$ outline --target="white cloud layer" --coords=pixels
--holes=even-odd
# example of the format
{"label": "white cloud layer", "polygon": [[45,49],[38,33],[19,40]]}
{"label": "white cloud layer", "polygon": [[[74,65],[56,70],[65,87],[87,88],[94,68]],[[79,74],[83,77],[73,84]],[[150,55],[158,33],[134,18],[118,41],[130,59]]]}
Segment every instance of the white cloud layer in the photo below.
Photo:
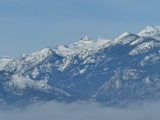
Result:
{"label": "white cloud layer", "polygon": [[59,103],[54,101],[50,102],[44,103],[38,103],[31,105],[30,105],[24,109],[20,108],[18,108],[11,110],[0,110],[0,119],[3,120],[159,120],[160,118],[160,113],[159,115],[160,107],[160,103],[148,103],[131,105],[125,108],[106,107],[102,107],[100,104],[96,103],[81,103],[77,102],[70,104],[63,103]]}

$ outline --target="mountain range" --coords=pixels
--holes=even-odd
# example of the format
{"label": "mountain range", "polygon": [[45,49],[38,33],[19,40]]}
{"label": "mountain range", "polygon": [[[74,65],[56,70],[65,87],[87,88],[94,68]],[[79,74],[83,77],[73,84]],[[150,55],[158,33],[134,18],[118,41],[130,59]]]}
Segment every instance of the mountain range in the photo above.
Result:
{"label": "mountain range", "polygon": [[10,105],[26,105],[38,101],[48,101],[53,100],[69,102],[77,101],[94,101],[112,104],[124,102],[151,101],[156,101],[160,99],[160,26],[148,26],[138,33],[134,34],[126,32],[115,39],[111,40],[101,39],[93,40],[86,36],[82,38],[78,41],[70,45],[62,45],[52,48],[45,48],[37,52],[29,54],[22,54],[19,58],[15,59],[5,56],[0,59],[0,103]]}

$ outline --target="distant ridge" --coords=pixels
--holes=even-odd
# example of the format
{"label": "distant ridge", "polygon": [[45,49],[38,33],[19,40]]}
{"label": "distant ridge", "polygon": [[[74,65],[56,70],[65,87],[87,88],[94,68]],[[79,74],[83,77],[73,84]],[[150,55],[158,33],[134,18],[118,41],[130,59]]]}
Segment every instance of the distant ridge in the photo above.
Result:
{"label": "distant ridge", "polygon": [[155,101],[160,100],[160,73],[159,75],[160,67],[160,26],[148,26],[138,33],[134,34],[126,32],[113,40],[107,40],[100,38],[96,40],[93,40],[86,36],[75,43],[68,45],[61,45],[54,48],[45,48],[37,52],[22,55],[17,59],[12,59],[8,57],[4,57],[0,59],[0,89],[1,87],[0,96],[0,104],[19,105],[26,105],[38,101],[45,101],[54,100],[70,102],[77,101],[96,101],[109,104],[114,104],[127,103],[141,101]]}

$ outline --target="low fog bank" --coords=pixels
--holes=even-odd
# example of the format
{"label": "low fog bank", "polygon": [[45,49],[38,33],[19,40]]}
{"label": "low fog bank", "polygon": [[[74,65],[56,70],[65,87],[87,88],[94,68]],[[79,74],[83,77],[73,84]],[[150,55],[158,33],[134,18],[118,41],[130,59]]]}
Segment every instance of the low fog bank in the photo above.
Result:
{"label": "low fog bank", "polygon": [[100,104],[96,103],[84,103],[76,102],[71,104],[61,103],[53,101],[49,102],[43,103],[38,103],[30,105],[24,109],[20,108],[16,108],[12,110],[0,110],[0,119],[3,120],[159,120],[160,118],[160,113],[159,115],[160,107],[160,102],[148,103],[129,105],[130,106],[124,108],[106,107],[102,107]]}

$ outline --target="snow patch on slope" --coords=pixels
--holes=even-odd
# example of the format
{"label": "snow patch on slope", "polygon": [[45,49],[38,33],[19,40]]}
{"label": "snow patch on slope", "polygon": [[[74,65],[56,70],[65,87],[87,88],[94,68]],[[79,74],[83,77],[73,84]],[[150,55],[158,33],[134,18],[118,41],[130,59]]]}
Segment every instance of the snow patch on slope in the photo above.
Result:
{"label": "snow patch on slope", "polygon": [[35,81],[30,79],[29,76],[23,77],[19,75],[15,74],[17,75],[13,75],[11,81],[8,82],[9,87],[14,87],[20,89],[24,89],[29,86],[29,87],[33,87],[33,88],[42,90],[45,91],[50,90],[53,88],[51,86],[47,85],[46,81],[44,80]]}
{"label": "snow patch on slope", "polygon": [[139,45],[128,54],[131,55],[135,55],[141,53],[147,52],[151,49],[156,46],[160,46],[160,43],[155,43],[157,42],[149,41],[151,42],[146,42],[144,43]]}
{"label": "snow patch on slope", "polygon": [[[23,95],[23,91],[28,87],[42,91],[47,92],[51,92],[53,90],[58,92],[67,96],[71,96],[70,94],[60,89],[54,87],[47,84],[48,81],[44,80],[37,80],[35,81],[29,78],[29,76],[24,77],[17,74],[16,74],[12,76],[11,80],[6,83],[6,88],[8,91],[12,91],[13,94],[18,95]],[[19,91],[18,92],[16,91],[15,90],[15,89]]]}
{"label": "snow patch on slope", "polygon": [[151,61],[151,62],[155,64],[156,62],[160,60],[160,54],[159,54],[153,53],[155,54],[151,54],[149,55],[144,57],[144,59],[139,63],[143,66],[147,64],[147,63]]}

